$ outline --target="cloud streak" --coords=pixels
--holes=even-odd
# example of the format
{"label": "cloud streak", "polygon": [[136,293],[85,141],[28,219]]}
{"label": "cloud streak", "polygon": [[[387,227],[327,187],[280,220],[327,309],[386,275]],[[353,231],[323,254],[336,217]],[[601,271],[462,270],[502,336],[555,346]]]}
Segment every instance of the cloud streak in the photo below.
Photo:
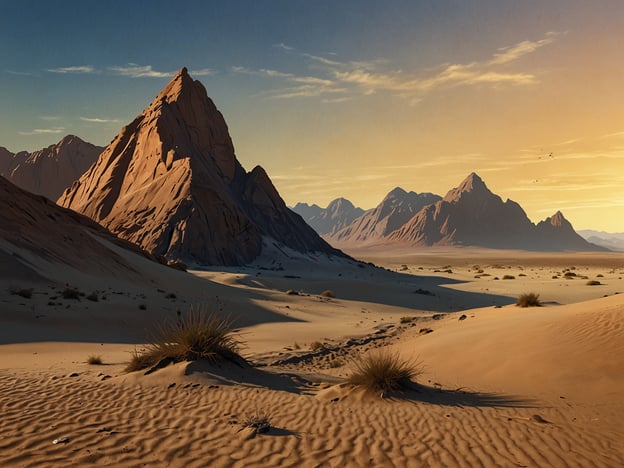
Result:
{"label": "cloud streak", "polygon": [[30,131],[23,131],[17,132],[21,135],[26,136],[38,135],[53,134],[59,134],[64,132],[66,128],[62,127],[55,127],[51,128],[39,129],[34,129]]}
{"label": "cloud streak", "polygon": [[508,66],[529,54],[554,42],[560,34],[555,32],[548,32],[543,39],[535,41],[526,40],[512,46],[500,49],[487,60],[462,64],[444,64],[426,74],[406,73],[400,70],[385,70],[388,61],[382,59],[363,61],[343,61],[303,52],[282,43],[274,46],[287,54],[304,60],[312,74],[299,74],[277,70],[261,69],[254,70],[244,67],[231,67],[234,73],[260,76],[282,82],[283,86],[266,91],[260,94],[277,99],[304,97],[323,97],[323,102],[342,102],[359,95],[370,95],[383,92],[409,98],[412,103],[416,103],[423,97],[439,88],[448,88],[462,86],[527,86],[539,83],[539,78],[533,73],[525,71],[511,71]]}
{"label": "cloud streak", "polygon": [[95,118],[84,117],[80,117],[80,120],[85,122],[92,123],[102,124],[115,123],[119,123],[120,121],[121,120],[115,119],[107,119],[99,118],[95,117]]}
{"label": "cloud streak", "polygon": [[108,69],[111,73],[132,78],[163,78],[172,77],[175,73],[175,71],[168,71],[166,72],[154,70],[151,65],[142,66],[132,63],[130,63],[124,66],[117,66],[109,67]]}
{"label": "cloud streak", "polygon": [[95,68],[90,65],[85,65],[83,66],[73,66],[54,68],[52,68],[45,70],[51,73],[62,74],[91,74],[96,72]]}

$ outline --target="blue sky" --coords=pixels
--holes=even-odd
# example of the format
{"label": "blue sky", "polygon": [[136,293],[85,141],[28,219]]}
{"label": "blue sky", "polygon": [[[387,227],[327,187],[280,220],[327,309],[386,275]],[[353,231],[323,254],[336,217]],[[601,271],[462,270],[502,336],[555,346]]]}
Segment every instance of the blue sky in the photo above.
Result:
{"label": "blue sky", "polygon": [[296,1],[12,1],[0,0],[0,145],[13,151],[38,149],[55,143],[68,132],[103,146],[146,107],[175,71],[184,66],[203,84],[227,120],[240,161],[249,170],[258,163],[265,167],[288,204],[304,201],[324,204],[341,195],[368,209],[395,186],[443,194],[474,169],[497,194],[519,201],[535,222],[561,209],[576,227],[624,231],[624,151],[624,65],[621,59],[621,33],[624,29],[624,2],[615,1],[447,1]]}

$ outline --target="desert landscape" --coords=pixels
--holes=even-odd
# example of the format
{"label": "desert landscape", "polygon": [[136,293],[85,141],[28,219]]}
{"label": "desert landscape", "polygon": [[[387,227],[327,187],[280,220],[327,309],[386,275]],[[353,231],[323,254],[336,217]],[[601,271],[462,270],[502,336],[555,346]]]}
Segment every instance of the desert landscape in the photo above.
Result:
{"label": "desert landscape", "polygon": [[[66,0],[72,14],[31,6],[3,5],[10,22],[0,31],[13,53],[0,77],[3,85],[0,140],[0,170],[0,465],[11,467],[71,466],[152,467],[624,467],[624,253],[622,249],[622,133],[617,94],[605,77],[595,106],[579,97],[587,80],[556,81],[553,77],[574,75],[576,65],[566,62],[579,33],[618,18],[619,7],[592,9],[579,2],[520,8],[502,1],[492,12],[481,1],[470,7],[390,5],[386,12],[367,2],[332,5],[332,16],[319,6],[264,9],[253,2],[215,2],[210,7],[189,1],[175,14],[158,0],[148,12],[129,2],[123,19],[104,7]],[[397,31],[424,64],[402,70],[397,38],[387,44],[395,55],[380,56],[384,42],[374,38],[376,31]],[[137,65],[128,49],[140,54],[176,50],[190,65]],[[71,55],[97,51],[93,64],[59,65],[53,45]],[[567,95],[566,109],[536,111],[529,103]],[[297,37],[310,47],[323,41],[326,30],[335,39],[316,54],[279,37]],[[524,39],[537,11],[557,24],[533,26],[532,39]],[[485,14],[500,15],[489,24],[508,25],[495,34],[483,27]],[[429,21],[445,30],[449,39],[431,37]],[[613,57],[608,46],[600,54],[582,52],[585,59]],[[126,66],[105,60],[107,54],[127,58]],[[38,40],[15,42],[27,28]],[[358,47],[328,52],[357,38]],[[110,26],[126,33],[103,40]],[[612,65],[609,76],[624,76],[624,68]],[[608,116],[602,93],[617,110]],[[254,18],[253,27],[241,28],[241,18]],[[568,125],[552,124],[555,110]],[[259,59],[275,60],[271,68],[257,64]],[[206,53],[216,68],[204,67]],[[258,49],[269,40],[269,52]]]}

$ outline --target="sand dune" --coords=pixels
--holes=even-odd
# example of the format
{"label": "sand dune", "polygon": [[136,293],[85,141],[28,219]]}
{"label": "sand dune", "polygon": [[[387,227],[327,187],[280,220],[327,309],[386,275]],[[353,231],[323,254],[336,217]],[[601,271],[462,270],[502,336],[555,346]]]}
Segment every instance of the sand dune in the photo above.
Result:
{"label": "sand dune", "polygon": [[[493,257],[486,251],[449,251],[429,256],[376,257],[377,262],[402,273],[350,263],[318,260],[313,270],[294,260],[279,270],[246,267],[185,273],[169,269],[112,246],[132,268],[146,275],[142,281],[99,277],[113,288],[100,302],[54,300],[62,305],[49,306],[49,283],[34,284],[34,296],[29,300],[0,290],[3,311],[0,353],[0,456],[6,466],[342,466],[621,466],[624,462],[624,401],[624,297],[618,257],[605,254],[542,257],[512,252]],[[221,304],[222,314],[234,313],[240,321],[244,355],[254,366],[176,364],[148,375],[123,371],[133,349],[144,340],[146,328],[156,320],[170,319],[194,303]],[[378,347],[390,347],[422,361],[426,369],[414,390],[381,399],[344,384],[354,359]],[[565,265],[593,276],[603,271],[604,290],[586,286],[583,279],[552,280],[552,270],[563,271]],[[546,306],[523,309],[512,306],[518,290],[538,287]],[[510,281],[474,277],[474,259],[487,271],[526,272]],[[258,435],[242,425],[246,418],[258,414],[270,417],[270,432]],[[86,291],[95,286],[96,276],[65,276]],[[101,355],[104,365],[95,366],[84,363],[89,355]],[[336,298],[320,297],[324,289],[333,289]],[[577,292],[565,303],[561,289]],[[66,443],[52,443],[66,436]]]}

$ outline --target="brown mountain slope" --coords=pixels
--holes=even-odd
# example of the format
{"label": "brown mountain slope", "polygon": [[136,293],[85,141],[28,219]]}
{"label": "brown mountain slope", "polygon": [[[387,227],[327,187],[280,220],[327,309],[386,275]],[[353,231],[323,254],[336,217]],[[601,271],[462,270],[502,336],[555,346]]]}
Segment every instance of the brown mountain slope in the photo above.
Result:
{"label": "brown mountain slope", "polygon": [[178,73],[145,110],[126,127],[102,153],[97,162],[58,199],[59,204],[85,214],[120,236],[155,254],[190,263],[232,265],[250,262],[261,253],[263,237],[268,237],[300,252],[316,251],[343,255],[326,243],[297,215],[288,209],[263,169],[258,166],[248,174],[237,160],[225,120],[212,101],[201,83],[192,79],[185,68]]}
{"label": "brown mountain slope", "polygon": [[0,148],[0,175],[22,188],[33,193],[45,196],[51,200],[55,200],[96,161],[103,148],[88,143],[73,135],[67,135],[56,144],[41,150],[30,153],[23,151],[14,155],[4,148]]}

